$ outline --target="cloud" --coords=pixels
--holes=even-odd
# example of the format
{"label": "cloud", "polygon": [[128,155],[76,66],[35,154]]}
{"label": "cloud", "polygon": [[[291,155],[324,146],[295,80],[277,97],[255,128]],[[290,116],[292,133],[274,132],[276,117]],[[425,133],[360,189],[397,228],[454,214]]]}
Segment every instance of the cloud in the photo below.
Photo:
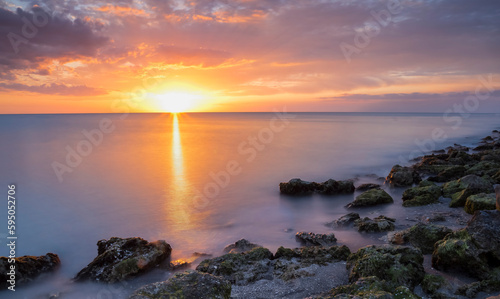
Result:
{"label": "cloud", "polygon": [[35,86],[31,86],[18,83],[7,84],[5,83],[0,83],[0,90],[5,90],[23,91],[42,94],[58,95],[73,96],[95,96],[107,94],[104,90],[88,87],[84,85],[70,86],[62,84],[46,84]]}

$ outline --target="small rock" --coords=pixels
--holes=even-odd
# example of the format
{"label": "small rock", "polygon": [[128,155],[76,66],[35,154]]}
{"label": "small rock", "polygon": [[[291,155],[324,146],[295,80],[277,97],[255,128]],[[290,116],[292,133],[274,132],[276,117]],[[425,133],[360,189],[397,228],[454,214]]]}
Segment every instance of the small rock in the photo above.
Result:
{"label": "small rock", "polygon": [[298,232],[296,235],[296,240],[304,245],[309,246],[329,246],[335,244],[337,240],[334,234],[333,233],[329,234],[317,234],[310,232],[309,233],[303,232]]}
{"label": "small rock", "polygon": [[391,239],[391,243],[394,243],[400,245],[408,243],[415,247],[419,248],[423,254],[429,254],[433,252],[435,243],[443,239],[447,235],[453,231],[446,227],[438,225],[419,223],[406,230],[395,233]]}
{"label": "small rock", "polygon": [[354,225],[357,227],[359,232],[376,232],[393,231],[395,228],[395,224],[394,226],[395,219],[381,215],[373,219],[366,217],[365,218],[356,220]]}
{"label": "small rock", "polygon": [[399,165],[395,165],[391,170],[389,174],[386,179],[386,183],[390,184],[391,186],[398,187],[412,186],[414,184],[418,183],[422,180],[416,170],[410,167],[403,167]]}
{"label": "small rock", "polygon": [[404,207],[420,206],[435,203],[437,203],[441,195],[441,187],[437,186],[431,182],[426,181],[422,181],[419,185],[419,187],[415,187],[407,189],[403,194],[402,198]]}
{"label": "small rock", "polygon": [[350,225],[354,223],[356,219],[357,220],[361,218],[360,217],[358,213],[349,213],[332,222],[325,224],[326,226],[331,227],[345,227]]}
{"label": "small rock", "polygon": [[321,194],[329,195],[344,194],[349,194],[354,192],[355,188],[353,182],[349,180],[343,181],[338,181],[331,179],[329,180],[324,182],[318,185],[317,192]]}
{"label": "small rock", "polygon": [[170,256],[172,250],[171,246],[162,240],[150,243],[142,238],[120,238],[114,237],[108,240],[101,240],[97,242],[98,250],[98,256],[86,267],[79,272],[75,278],[75,281],[80,281],[89,280],[108,283],[112,283],[128,279],[148,271],[159,264]]}
{"label": "small rock", "polygon": [[8,263],[9,257],[0,257],[0,288],[5,290],[10,284],[6,281],[10,279],[8,273],[11,265],[15,265],[16,285],[22,285],[30,282],[42,274],[54,271],[61,263],[58,255],[52,253],[48,253],[44,256],[24,256],[15,258],[15,264]]}
{"label": "small rock", "polygon": [[150,284],[142,287],[135,291],[129,298],[130,299],[168,298],[202,298],[225,299],[229,299],[231,295],[231,283],[223,278],[195,271],[190,271],[182,273],[178,273],[166,281]]}
{"label": "small rock", "polygon": [[366,183],[361,185],[356,188],[357,191],[367,191],[372,189],[376,189],[381,187],[381,185],[373,183]]}
{"label": "small rock", "polygon": [[253,248],[262,247],[261,245],[254,244],[245,239],[242,239],[232,244],[226,246],[223,251],[226,253],[239,253],[252,250]]}
{"label": "small rock", "polygon": [[350,208],[354,207],[371,206],[379,204],[392,203],[395,201],[393,199],[388,193],[381,189],[371,189],[357,196],[355,200],[346,207]]}
{"label": "small rock", "polygon": [[318,187],[318,183],[312,182],[304,181],[298,178],[294,178],[296,179],[292,179],[288,182],[283,182],[279,184],[280,190],[281,193],[291,195],[297,195],[310,194],[314,192]]}
{"label": "small rock", "polygon": [[484,193],[479,193],[481,194],[472,195],[467,198],[464,209],[467,213],[472,214],[476,211],[481,210],[495,210],[496,208],[495,204],[496,200],[495,197],[495,193],[488,194]]}

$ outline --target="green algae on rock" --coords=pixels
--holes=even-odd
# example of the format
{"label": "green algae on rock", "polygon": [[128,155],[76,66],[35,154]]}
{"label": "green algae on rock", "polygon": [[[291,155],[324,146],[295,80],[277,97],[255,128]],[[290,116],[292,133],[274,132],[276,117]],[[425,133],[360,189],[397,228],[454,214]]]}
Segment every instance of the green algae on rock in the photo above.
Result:
{"label": "green algae on rock", "polygon": [[144,286],[135,291],[129,298],[130,299],[173,298],[182,299],[199,298],[220,299],[229,299],[231,295],[231,286],[230,282],[220,277],[196,271],[187,271],[187,272],[175,274],[174,276],[167,280],[162,282],[158,282]]}
{"label": "green algae on rock", "polygon": [[433,183],[428,181],[421,181],[417,187],[410,188],[404,191],[402,198],[404,207],[418,206],[430,204],[437,203],[441,195],[441,188]]}
{"label": "green algae on rock", "polygon": [[392,197],[385,191],[381,189],[371,189],[357,196],[355,200],[351,203],[347,205],[348,208],[357,207],[367,206],[371,206],[380,204],[393,203],[394,201]]}
{"label": "green algae on rock", "polygon": [[481,210],[495,210],[496,208],[496,202],[495,193],[488,194],[484,193],[479,193],[481,194],[472,195],[467,198],[464,209],[467,213],[472,214],[476,211]]}
{"label": "green algae on rock", "polygon": [[419,248],[423,254],[429,254],[433,252],[435,243],[438,241],[443,239],[448,234],[452,233],[452,230],[444,226],[432,224],[419,223],[401,232],[396,232],[390,241],[393,243],[401,244],[408,243],[415,247]]}
{"label": "green algae on rock", "polygon": [[378,232],[391,231],[395,229],[395,224],[394,226],[395,219],[381,215],[373,219],[373,220],[367,217],[358,219],[354,221],[354,226],[357,227],[359,232],[366,232],[371,233]]}
{"label": "green algae on rock", "polygon": [[415,169],[411,167],[403,167],[399,165],[394,165],[389,174],[386,178],[386,182],[392,186],[397,187],[402,187],[411,186],[420,182],[421,178]]}

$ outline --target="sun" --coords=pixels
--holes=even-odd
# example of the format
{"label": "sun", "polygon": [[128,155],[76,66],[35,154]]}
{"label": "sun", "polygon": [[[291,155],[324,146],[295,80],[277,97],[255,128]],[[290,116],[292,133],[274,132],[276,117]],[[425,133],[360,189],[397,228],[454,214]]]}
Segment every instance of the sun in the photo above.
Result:
{"label": "sun", "polygon": [[194,93],[175,91],[165,93],[156,95],[155,98],[157,101],[158,108],[162,111],[166,112],[175,113],[185,112],[193,108],[197,105],[199,101],[203,99],[204,96]]}

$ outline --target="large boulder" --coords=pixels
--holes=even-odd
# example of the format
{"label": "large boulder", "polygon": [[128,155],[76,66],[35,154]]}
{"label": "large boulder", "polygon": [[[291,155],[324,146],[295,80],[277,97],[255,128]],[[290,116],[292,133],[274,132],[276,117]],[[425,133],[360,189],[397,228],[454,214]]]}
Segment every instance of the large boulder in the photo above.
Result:
{"label": "large boulder", "polygon": [[296,178],[289,181],[280,183],[280,191],[282,194],[293,195],[300,195],[311,194],[315,192],[318,193],[327,195],[346,194],[353,193],[355,189],[353,181],[349,180],[343,181],[338,181],[330,179],[322,183],[304,181],[300,179]]}
{"label": "large boulder", "polygon": [[245,239],[240,239],[234,243],[226,246],[223,251],[226,253],[239,253],[249,251],[255,248],[261,247],[263,246],[252,243]]}
{"label": "large boulder", "polygon": [[472,195],[467,198],[464,209],[467,213],[472,214],[476,211],[481,210],[495,210],[496,208],[495,203],[496,199],[495,197],[495,193],[488,194],[484,193],[479,193],[481,194]]}
{"label": "large boulder", "polygon": [[429,254],[433,252],[434,248],[434,244],[438,241],[443,239],[447,235],[453,231],[446,227],[438,225],[430,224],[419,223],[406,230],[395,233],[391,239],[391,243],[400,245],[405,244],[409,244],[420,249],[423,254]]}
{"label": "large boulder", "polygon": [[371,245],[360,249],[355,253],[350,255],[347,261],[346,267],[350,271],[348,280],[352,283],[363,277],[375,276],[381,280],[386,280],[389,285],[395,288],[401,286],[405,286],[412,289],[420,283],[424,277],[423,256],[420,250],[410,247],[384,245],[386,246],[375,246]]}
{"label": "large boulder", "polygon": [[10,266],[15,265],[15,285],[23,285],[33,280],[43,274],[54,271],[60,264],[60,260],[57,254],[52,253],[48,253],[44,256],[25,256],[14,258],[14,263],[9,263],[9,257],[0,257],[0,288],[5,290],[8,287],[12,285],[7,281],[11,279],[9,273],[11,270]]}
{"label": "large boulder", "polygon": [[129,298],[130,299],[170,298],[200,298],[223,299],[229,299],[231,296],[231,283],[223,278],[195,271],[190,271],[176,274],[166,281],[153,283],[142,287],[136,290]]}
{"label": "large boulder", "polygon": [[283,182],[279,184],[280,192],[284,194],[291,195],[297,195],[310,194],[314,192],[318,187],[318,183],[312,182],[304,181],[298,178],[293,178],[295,179],[292,179],[288,182]]}
{"label": "large boulder", "polygon": [[482,178],[475,175],[467,175],[458,180],[447,183],[443,185],[443,196],[451,198],[450,207],[461,207],[465,206],[466,201],[469,196],[481,193],[490,193],[493,191],[493,187],[491,183]]}
{"label": "large boulder", "polygon": [[476,211],[473,218],[469,222],[466,228],[459,230],[448,235],[442,240],[437,242],[432,257],[432,263],[435,268],[444,270],[451,269],[458,269],[466,272],[480,279],[486,279],[495,266],[500,265],[500,211]]}
{"label": "large boulder", "polygon": [[388,193],[381,189],[371,189],[357,196],[354,201],[347,206],[348,208],[357,207],[367,206],[371,206],[379,204],[393,203],[394,201],[392,197]]}
{"label": "large boulder", "polygon": [[373,233],[378,232],[393,231],[395,228],[395,224],[394,226],[395,219],[381,215],[373,219],[373,220],[367,217],[361,219],[355,220],[354,224],[358,229],[359,232],[364,232]]}
{"label": "large boulder", "polygon": [[309,233],[305,232],[298,232],[295,237],[297,241],[306,246],[330,246],[336,243],[337,239],[333,233],[329,234],[317,234],[310,232]]}
{"label": "large boulder", "polygon": [[415,169],[410,167],[403,167],[399,165],[395,165],[391,170],[389,174],[386,178],[386,182],[392,186],[397,187],[402,187],[411,186],[414,184],[418,183],[422,180],[419,175]]}
{"label": "large boulder", "polygon": [[402,198],[403,202],[403,206],[407,207],[416,206],[426,205],[428,204],[437,203],[441,195],[441,187],[437,186],[434,183],[427,181],[420,182],[418,187],[408,188],[403,194]]}
{"label": "large boulder", "polygon": [[156,266],[170,256],[172,250],[171,246],[162,240],[154,242],[149,242],[141,238],[120,238],[114,237],[108,240],[101,240],[97,242],[98,250],[98,256],[75,276],[75,281],[81,281],[88,280],[107,283],[113,283],[131,278],[148,271]]}

